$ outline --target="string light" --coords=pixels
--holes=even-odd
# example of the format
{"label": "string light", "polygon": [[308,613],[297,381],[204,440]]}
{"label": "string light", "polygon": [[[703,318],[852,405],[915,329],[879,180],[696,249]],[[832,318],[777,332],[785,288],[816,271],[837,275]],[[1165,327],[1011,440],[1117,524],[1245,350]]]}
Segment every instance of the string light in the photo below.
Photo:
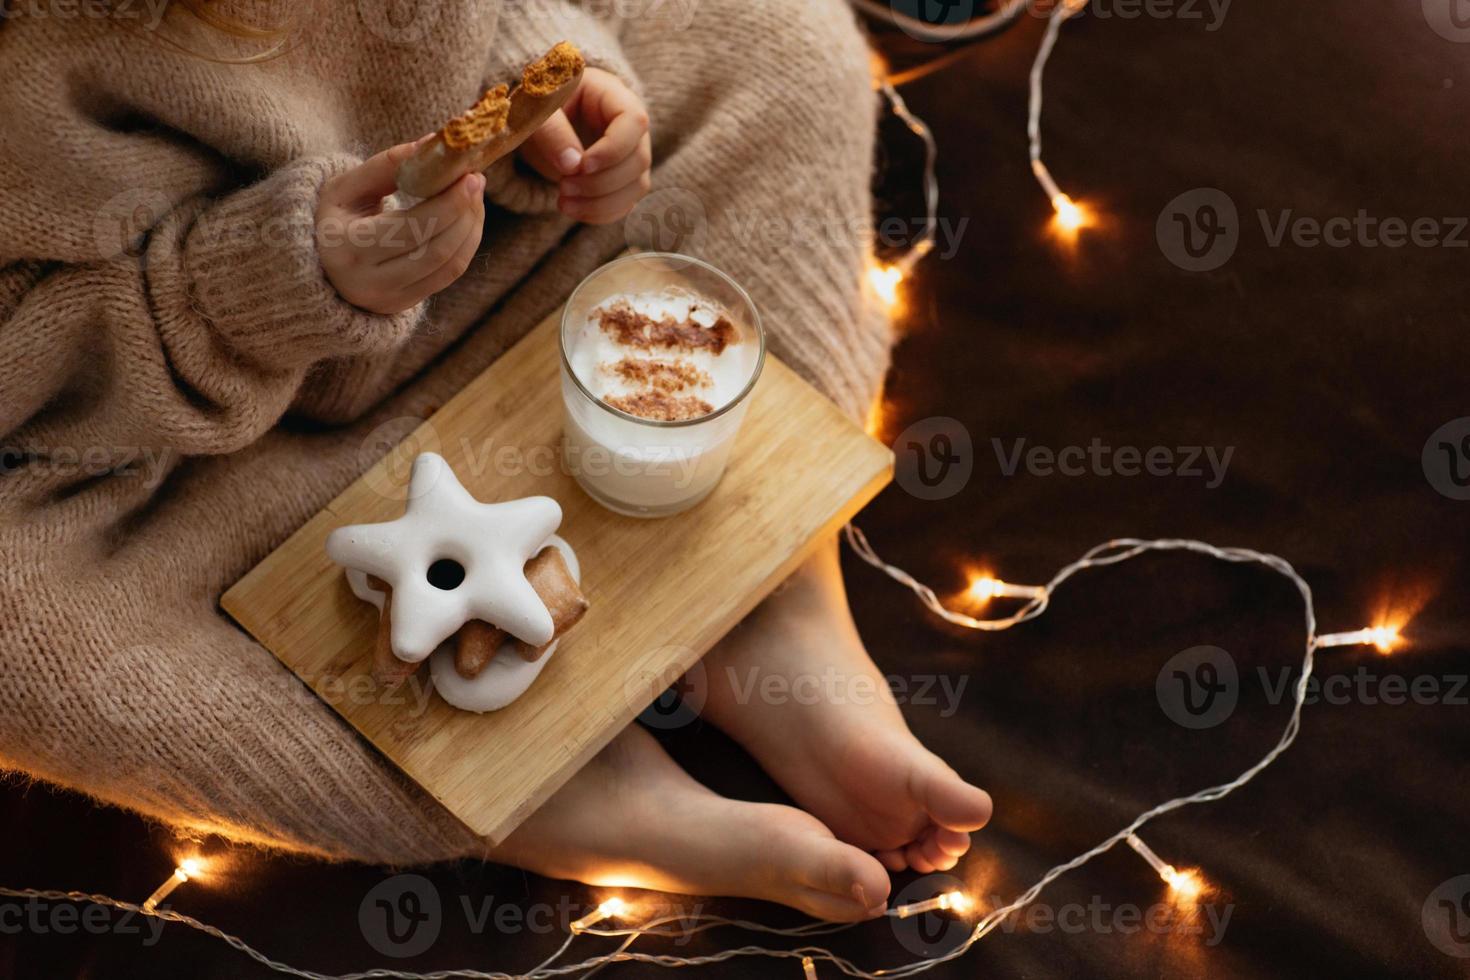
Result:
{"label": "string light", "polygon": [[625,901],[617,896],[606,900],[599,905],[590,913],[576,920],[570,924],[570,930],[575,934],[583,932],[592,926],[609,918],[620,917],[626,913],[627,905]]}
{"label": "string light", "polygon": [[898,906],[889,911],[889,915],[902,919],[932,911],[952,911],[963,914],[969,911],[973,904],[968,896],[959,890],[946,892],[927,900]]}
{"label": "string light", "polygon": [[1204,885],[1197,872],[1178,870],[1172,865],[1165,862],[1140,838],[1135,834],[1129,833],[1125,839],[1126,843],[1150,865],[1170,888],[1172,893],[1178,898],[1188,901],[1196,900],[1204,892]]}
{"label": "string light", "polygon": [[1061,190],[1042,158],[1042,142],[1040,126],[1044,100],[1043,81],[1045,69],[1064,23],[1085,8],[1087,0],[1060,0],[1049,15],[1047,25],[1030,72],[1027,128],[1030,162],[1033,174],[1054,209],[1053,226],[1064,238],[1073,239],[1081,229],[1093,224],[1091,213]]}
{"label": "string light", "polygon": [[876,553],[859,527],[849,524],[844,529],[847,541],[854,552],[866,562],[913,591],[934,614],[954,624],[965,628],[984,631],[997,631],[1006,629],[1040,615],[1049,605],[1051,593],[1049,586],[1025,587],[1030,597],[1018,611],[1007,617],[983,619],[946,607],[932,588],[920,582],[905,571],[882,560]]}
{"label": "string light", "polygon": [[813,958],[810,956],[804,956],[801,962],[804,975],[804,980],[817,980],[818,976]]}
{"label": "string light", "polygon": [[181,861],[170,876],[146,899],[141,908],[145,911],[152,911],[180,885],[202,874],[202,866],[200,860],[189,858]]}
{"label": "string light", "polygon": [[901,257],[889,264],[870,258],[867,270],[867,280],[874,293],[891,313],[900,307],[899,287],[919,262],[933,250],[937,236],[939,190],[936,167],[938,150],[937,143],[928,124],[913,112],[887,76],[878,81],[879,91],[884,95],[894,113],[922,142],[925,152],[923,175],[923,189],[925,209],[925,223],[918,237]]}
{"label": "string light", "polygon": [[[1310,586],[1285,559],[1250,549],[1220,547],[1189,539],[1115,539],[1102,543],[1057,572],[1015,615],[984,621],[946,610],[933,591],[901,569],[882,561],[855,524],[846,526],[847,539],[861,558],[913,591],[925,604],[953,622],[974,622],[976,629],[1005,629],[1041,615],[1058,587],[1084,570],[1104,568],[1155,552],[1183,551],[1227,562],[1256,564],[1287,578],[1302,598],[1306,640],[1288,720],[1275,746],[1234,779],[1165,801],[1138,814],[1131,822],[1089,849],[1050,869],[1015,899],[986,913],[963,941],[944,954],[870,972],[828,949],[808,946],[797,950],[746,945],[692,957],[634,952],[629,947],[642,936],[677,938],[720,926],[794,937],[808,937],[849,929],[854,925],[814,922],[787,930],[708,915],[664,917],[618,932],[590,930],[588,926],[612,917],[627,918],[628,906],[621,898],[611,898],[571,925],[571,935],[555,956],[527,974],[462,970],[426,974],[384,969],[334,978],[272,960],[237,937],[172,910],[137,906],[104,895],[0,887],[0,895],[25,899],[89,903],[144,914],[188,927],[222,941],[270,969],[307,980],[361,980],[368,976],[396,980],[439,980],[450,975],[478,980],[544,980],[597,969],[615,962],[637,962],[660,967],[698,967],[742,957],[792,958],[827,961],[843,974],[863,980],[891,980],[912,976],[962,956],[1009,917],[1030,905],[1050,883],[1125,842],[1148,861],[1179,901],[1193,901],[1208,889],[1196,871],[1176,869],[1159,858],[1137,835],[1144,825],[1189,806],[1215,802],[1237,791],[1275,762],[1296,741],[1314,666],[1314,653],[1319,647],[1377,643],[1397,638],[1397,627],[1382,626],[1341,634],[1317,635],[1315,605]],[[617,951],[561,966],[551,966],[576,936],[587,934],[627,936]],[[953,891],[915,905],[958,912],[969,911],[969,897]],[[889,914],[901,917],[918,909],[902,905]],[[182,879],[187,881],[191,869],[181,862]],[[149,899],[154,906],[161,895]]]}
{"label": "string light", "polygon": [[1315,647],[1320,648],[1360,645],[1372,645],[1380,652],[1386,654],[1391,652],[1402,643],[1399,627],[1391,625],[1383,625],[1345,632],[1326,634],[1315,639]]}
{"label": "string light", "polygon": [[868,269],[868,280],[874,291],[885,306],[891,310],[897,307],[899,301],[898,288],[905,277],[903,270],[896,265],[880,263],[872,260]]}
{"label": "string light", "polygon": [[[937,143],[927,123],[911,111],[895,86],[894,77],[883,67],[878,86],[894,112],[925,145],[925,160],[923,181],[926,219],[923,231],[907,252],[893,263],[869,259],[865,277],[873,293],[892,315],[901,308],[900,287],[915,267],[935,246],[938,221]],[[1082,230],[1097,223],[1091,211],[1062,190],[1042,158],[1041,119],[1044,100],[1044,72],[1064,22],[1082,12],[1088,0],[1060,0],[1048,16],[1048,22],[1030,72],[1027,129],[1031,171],[1053,207],[1052,227],[1061,238],[1072,243]],[[1032,4],[1033,0],[1009,0],[998,11],[954,25],[936,25],[917,20],[889,7],[882,8],[871,0],[853,0],[855,5],[873,15],[887,18],[912,35],[931,42],[982,37],[1008,27]]]}
{"label": "string light", "polygon": [[976,604],[983,604],[993,598],[1002,597],[1033,599],[1040,599],[1046,590],[1042,587],[1008,583],[988,575],[980,575],[972,579],[964,594]]}
{"label": "string light", "polygon": [[1055,210],[1054,223],[1057,229],[1067,235],[1073,235],[1090,223],[1090,216],[1065,193],[1058,193],[1050,200]]}

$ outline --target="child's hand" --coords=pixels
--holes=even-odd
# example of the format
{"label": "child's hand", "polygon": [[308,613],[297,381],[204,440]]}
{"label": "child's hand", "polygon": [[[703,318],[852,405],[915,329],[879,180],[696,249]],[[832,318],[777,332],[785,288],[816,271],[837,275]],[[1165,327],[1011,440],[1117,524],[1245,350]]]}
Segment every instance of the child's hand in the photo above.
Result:
{"label": "child's hand", "polygon": [[483,174],[468,174],[435,197],[421,202],[408,210],[384,211],[383,200],[396,190],[395,177],[399,165],[418,143],[396,145],[324,184],[316,211],[316,244],[326,277],[344,300],[362,309],[385,316],[405,311],[453,283],[466,271],[480,244],[485,214]]}
{"label": "child's hand", "polygon": [[[652,156],[647,111],[641,99],[613,74],[589,66],[585,71],[582,83],[562,111],[558,111],[522,146],[522,159],[549,180],[560,184],[559,210],[567,216],[591,224],[609,224],[624,218],[650,189]],[[584,139],[592,142],[584,151]]]}

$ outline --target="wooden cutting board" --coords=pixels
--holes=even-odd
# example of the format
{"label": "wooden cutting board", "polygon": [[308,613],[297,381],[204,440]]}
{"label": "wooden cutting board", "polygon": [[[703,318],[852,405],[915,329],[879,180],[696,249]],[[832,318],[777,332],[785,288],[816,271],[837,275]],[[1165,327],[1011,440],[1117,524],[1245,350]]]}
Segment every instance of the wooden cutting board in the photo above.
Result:
{"label": "wooden cutting board", "polygon": [[[400,768],[477,833],[499,843],[802,562],[821,537],[834,533],[892,477],[893,455],[775,357],[768,357],[725,477],[707,500],[682,515],[652,521],[618,516],[595,504],[558,465],[562,414],[559,380],[558,311],[487,369],[223,595],[222,607]],[[442,453],[470,492],[485,502],[545,493],[559,501],[565,513],[560,532],[579,554],[590,611],[564,639],[528,693],[502,711],[480,715],[458,711],[433,694],[426,666],[406,688],[390,695],[377,690],[368,673],[378,614],[351,594],[342,570],[328,559],[323,546],[330,531],[342,525],[395,519],[403,513],[409,466],[420,451]]]}

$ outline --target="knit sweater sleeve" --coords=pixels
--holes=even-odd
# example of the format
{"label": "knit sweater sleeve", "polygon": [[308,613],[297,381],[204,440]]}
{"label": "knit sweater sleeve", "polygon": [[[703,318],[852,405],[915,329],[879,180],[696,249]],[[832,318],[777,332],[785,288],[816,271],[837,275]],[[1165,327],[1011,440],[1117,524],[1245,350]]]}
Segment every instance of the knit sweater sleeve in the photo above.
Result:
{"label": "knit sweater sleeve", "polygon": [[215,333],[226,348],[245,360],[271,371],[298,372],[326,358],[380,351],[398,345],[422,316],[420,306],[390,317],[369,313],[344,302],[325,276],[316,245],[315,208],[322,183],[362,162],[345,154],[303,160],[279,170],[253,186],[191,210],[197,217],[186,229],[182,221],[171,227],[180,237],[162,244],[160,260],[170,264],[177,255],[179,280],[171,285],[178,292],[169,301],[192,299],[202,327]]}
{"label": "knit sweater sleeve", "polygon": [[321,184],[359,162],[346,155],[299,159],[245,188],[218,194],[189,187],[175,192],[126,187],[87,209],[57,205],[54,194],[30,201],[23,184],[0,187],[0,203],[11,216],[0,235],[0,382],[0,435],[34,423],[50,429],[51,440],[79,438],[47,425],[59,395],[87,393],[93,400],[84,425],[87,444],[163,446],[191,456],[227,453],[249,444],[283,415],[315,364],[331,358],[391,350],[407,338],[423,315],[419,307],[393,317],[367,313],[342,301],[324,275],[316,249],[315,208]]}
{"label": "knit sweater sleeve", "polygon": [[[622,49],[620,22],[610,10],[596,12],[575,0],[545,0],[532,4],[507,4],[503,8],[486,84],[517,77],[522,66],[538,58],[558,42],[568,39],[579,47],[589,65],[611,73],[642,95],[642,84]],[[555,212],[558,198],[556,185],[518,166],[513,158],[505,158],[487,173],[487,199],[507,210],[524,214],[539,214]]]}

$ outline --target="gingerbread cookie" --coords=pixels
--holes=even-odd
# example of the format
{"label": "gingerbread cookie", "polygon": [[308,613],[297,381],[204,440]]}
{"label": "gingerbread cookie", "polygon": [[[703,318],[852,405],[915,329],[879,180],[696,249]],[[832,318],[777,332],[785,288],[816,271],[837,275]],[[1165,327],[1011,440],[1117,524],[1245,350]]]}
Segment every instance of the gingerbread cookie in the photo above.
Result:
{"label": "gingerbread cookie", "polygon": [[483,504],[467,492],[442,457],[426,452],[413,461],[406,512],[395,521],[338,528],[327,539],[327,555],[345,567],[353,593],[378,607],[381,616],[373,676],[387,686],[403,682],[424,660],[432,658],[431,669],[439,694],[458,707],[474,711],[496,710],[521,696],[544,668],[558,637],[578,621],[588,606],[579,589],[580,571],[574,550],[554,533],[561,520],[561,507],[549,497],[533,497],[500,503]]}

